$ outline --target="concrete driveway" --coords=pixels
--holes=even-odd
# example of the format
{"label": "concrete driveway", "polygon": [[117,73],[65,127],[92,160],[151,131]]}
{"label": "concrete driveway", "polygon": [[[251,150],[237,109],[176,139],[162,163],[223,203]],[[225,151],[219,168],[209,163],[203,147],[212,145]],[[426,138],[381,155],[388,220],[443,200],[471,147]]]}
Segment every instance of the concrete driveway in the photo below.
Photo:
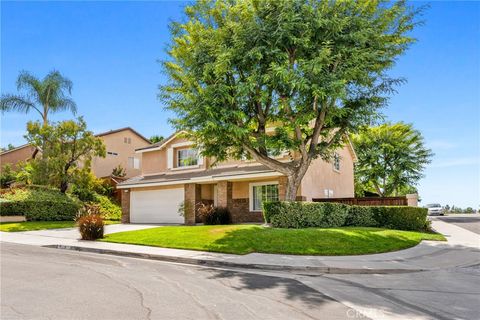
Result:
{"label": "concrete driveway", "polygon": [[[30,231],[18,232],[18,234],[26,234],[40,236],[51,237],[55,238],[76,239],[80,239],[80,234],[77,228],[65,228],[61,229],[52,229],[46,230]],[[131,231],[152,228],[161,226],[162,225],[146,224],[114,224],[112,225],[106,225],[104,231],[105,234],[116,233],[118,232]]]}

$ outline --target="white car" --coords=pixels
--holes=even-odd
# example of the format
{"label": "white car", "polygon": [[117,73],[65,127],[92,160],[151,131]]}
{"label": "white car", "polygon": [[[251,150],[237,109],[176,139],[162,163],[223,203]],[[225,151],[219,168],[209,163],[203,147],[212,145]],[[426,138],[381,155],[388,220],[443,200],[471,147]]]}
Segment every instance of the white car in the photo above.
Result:
{"label": "white car", "polygon": [[426,207],[428,210],[428,215],[444,215],[444,211],[441,205],[436,203],[432,204],[427,204]]}

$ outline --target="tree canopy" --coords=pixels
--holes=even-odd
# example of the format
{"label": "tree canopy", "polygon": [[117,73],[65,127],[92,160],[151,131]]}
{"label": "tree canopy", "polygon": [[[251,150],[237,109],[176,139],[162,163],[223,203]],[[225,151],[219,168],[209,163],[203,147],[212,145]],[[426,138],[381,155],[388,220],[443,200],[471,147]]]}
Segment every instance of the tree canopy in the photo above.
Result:
{"label": "tree canopy", "polygon": [[356,186],[361,186],[367,191],[372,191],[377,193],[382,196],[386,196],[399,195],[412,192],[415,188],[414,187],[423,176],[423,172],[427,164],[431,162],[431,158],[433,154],[430,149],[426,148],[423,137],[419,131],[414,129],[411,124],[399,123],[394,124],[385,124],[375,127],[369,127],[352,136],[352,140],[357,154],[358,160],[355,166],[355,170]]}
{"label": "tree canopy", "polygon": [[20,72],[17,81],[17,89],[21,94],[3,94],[0,100],[0,111],[5,112],[15,111],[27,113],[33,110],[40,114],[45,126],[48,122],[48,114],[62,111],[69,110],[75,114],[77,109],[75,103],[70,97],[73,84],[69,79],[65,77],[59,72],[54,70],[48,73],[42,80],[25,71]]}
{"label": "tree canopy", "polygon": [[30,144],[42,149],[42,157],[31,160],[28,164],[29,170],[33,177],[31,178],[34,183],[47,184],[57,187],[64,193],[68,188],[69,184],[82,177],[88,176],[91,170],[91,162],[94,156],[105,157],[106,153],[105,147],[102,140],[94,135],[93,132],[87,130],[85,121],[80,117],[78,121],[70,120],[52,124],[43,125],[39,122],[29,122],[27,125],[27,134],[25,137]]}
{"label": "tree canopy", "polygon": [[[346,133],[372,121],[402,80],[388,76],[388,71],[414,40],[409,34],[416,24],[417,12],[402,1],[392,3],[384,1],[277,0],[240,0],[236,1],[222,0],[214,1],[203,0],[185,8],[186,20],[171,24],[172,37],[168,53],[170,58],[163,63],[169,82],[161,87],[160,97],[177,116],[171,121],[179,130],[186,130],[201,148],[203,154],[214,157],[220,161],[230,158],[240,158],[246,154],[263,164],[288,176],[287,199],[294,200],[299,185],[312,160],[319,157],[329,159],[334,151],[342,144]],[[288,151],[289,161],[280,161],[274,156]]]}

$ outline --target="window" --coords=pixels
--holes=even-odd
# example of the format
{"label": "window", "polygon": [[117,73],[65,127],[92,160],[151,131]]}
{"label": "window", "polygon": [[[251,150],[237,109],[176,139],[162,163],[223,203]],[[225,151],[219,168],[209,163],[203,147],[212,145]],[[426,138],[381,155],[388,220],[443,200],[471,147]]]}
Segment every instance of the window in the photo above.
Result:
{"label": "window", "polygon": [[131,144],[131,138],[125,137],[124,138],[124,143],[129,144]]}
{"label": "window", "polygon": [[177,151],[177,167],[183,167],[194,166],[198,164],[198,153],[196,149],[183,149]]}
{"label": "window", "polygon": [[138,158],[132,157],[128,157],[128,166],[131,168],[135,169],[139,169],[140,167],[140,162]]}
{"label": "window", "polygon": [[107,154],[110,155],[114,156],[118,156],[118,153],[114,152],[112,152],[108,151]]}
{"label": "window", "polygon": [[336,171],[340,171],[340,157],[338,153],[335,153],[333,159],[333,169]]}
{"label": "window", "polygon": [[268,183],[254,183],[250,184],[250,211],[262,211],[262,202],[267,201],[267,202],[274,201],[279,201],[278,192],[278,183],[266,182]]}

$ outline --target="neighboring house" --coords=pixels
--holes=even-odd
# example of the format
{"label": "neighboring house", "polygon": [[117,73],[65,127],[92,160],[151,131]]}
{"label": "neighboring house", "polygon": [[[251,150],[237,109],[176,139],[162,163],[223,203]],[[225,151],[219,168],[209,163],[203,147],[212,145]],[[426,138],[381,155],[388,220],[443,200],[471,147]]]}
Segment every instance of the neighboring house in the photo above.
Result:
{"label": "neighboring house", "polygon": [[[151,142],[146,138],[130,127],[128,127],[97,134],[96,136],[101,138],[105,144],[107,153],[105,158],[95,157],[92,162],[92,170],[95,175],[100,178],[110,177],[113,169],[119,165],[125,169],[127,178],[141,174],[141,157],[136,153],[136,149],[150,146]],[[0,153],[0,165],[3,166],[9,162],[13,167],[20,161],[26,161],[31,160],[37,149],[27,144],[20,147]]]}
{"label": "neighboring house", "polygon": [[95,175],[100,178],[111,176],[113,169],[119,165],[125,169],[127,178],[141,174],[141,157],[136,153],[136,149],[147,147],[151,145],[151,142],[146,138],[130,127],[123,128],[102,133],[95,135],[102,139],[106,147],[106,158],[94,158],[92,162],[92,170]]}
{"label": "neighboring house", "polygon": [[28,144],[23,145],[13,149],[4,151],[0,153],[0,172],[3,165],[10,164],[14,170],[15,170],[18,163],[27,161],[33,158],[36,154],[36,148]]}
{"label": "neighboring house", "polygon": [[[116,188],[123,190],[122,197],[123,222],[140,223],[178,223],[193,224],[199,220],[195,215],[195,207],[202,203],[210,204],[229,208],[234,222],[263,222],[261,206],[263,200],[282,200],[285,196],[286,176],[252,160],[235,160],[223,162],[212,167],[213,160],[199,155],[193,147],[193,143],[183,138],[181,134],[177,133],[162,141],[137,150],[137,154],[142,155],[142,174],[118,184]],[[319,159],[313,161],[304,178],[298,191],[297,199],[310,201],[314,198],[337,197],[354,197],[354,189],[353,165],[357,158],[350,142],[346,141],[345,146],[337,151],[332,163]],[[179,213],[179,208],[183,208],[184,218]]]}

